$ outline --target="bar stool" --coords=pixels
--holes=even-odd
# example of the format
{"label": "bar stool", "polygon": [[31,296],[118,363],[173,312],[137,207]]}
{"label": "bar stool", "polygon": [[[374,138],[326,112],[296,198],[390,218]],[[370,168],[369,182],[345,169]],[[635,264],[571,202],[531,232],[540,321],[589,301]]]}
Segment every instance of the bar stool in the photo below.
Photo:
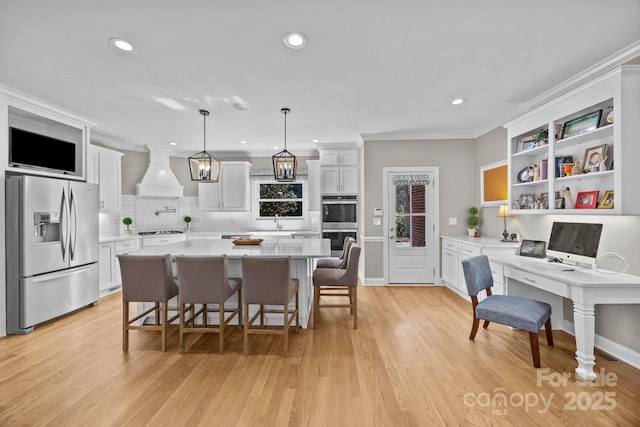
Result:
{"label": "bar stool", "polygon": [[[361,248],[357,244],[352,244],[346,257],[347,264],[345,268],[316,268],[313,273],[314,298],[313,313],[313,329],[317,327],[318,312],[320,308],[327,308],[350,307],[350,312],[353,316],[353,323],[354,329],[357,329],[357,299],[358,267]],[[348,304],[321,304],[319,298],[323,296],[342,297],[346,297],[350,300]]]}
{"label": "bar stool", "polygon": [[[179,289],[173,277],[170,255],[137,256],[124,254],[118,256],[122,278],[123,316],[123,351],[128,351],[129,345],[129,330],[161,331],[162,343],[162,351],[166,352],[166,343],[167,331],[170,324],[179,317],[178,313],[169,319],[168,314],[168,301],[179,294]],[[151,302],[155,305],[130,319],[129,302]],[[139,324],[135,323],[152,313],[154,314],[155,321],[153,325]]]}
{"label": "bar stool", "polygon": [[348,236],[344,239],[342,252],[339,257],[321,258],[317,260],[316,267],[319,268],[346,268],[346,261],[343,259],[348,252],[350,245],[357,241],[352,237]]}
{"label": "bar stool", "polygon": [[[295,332],[299,331],[299,303],[298,298],[299,280],[291,277],[291,257],[261,257],[243,256],[242,261],[244,317],[244,354],[248,356],[248,334],[276,334],[283,335],[284,341],[283,353],[287,358],[288,346],[288,334],[291,323],[295,318]],[[267,313],[283,314],[283,326],[275,328],[265,328],[263,316]],[[258,310],[251,318],[249,312],[250,304],[259,305]],[[293,312],[289,313],[289,304],[295,296],[295,308]],[[282,306],[282,309],[264,308],[268,306]],[[260,323],[259,327],[254,327],[254,323],[259,318]]]}
{"label": "bar stool", "polygon": [[[242,278],[229,278],[227,255],[220,256],[177,256],[176,259],[180,290],[179,300],[180,320],[180,354],[184,354],[184,333],[219,333],[219,354],[224,354],[224,340],[225,328],[236,316],[238,320],[238,325],[242,326]],[[225,303],[237,293],[237,308],[231,308],[225,307]],[[208,313],[218,313],[219,319],[217,324],[208,324]],[[202,304],[201,308],[194,312],[194,304]],[[208,309],[208,304],[218,305],[217,309]],[[200,316],[202,320],[202,325],[196,325],[196,321]],[[186,308],[190,308],[190,317],[186,318]]]}

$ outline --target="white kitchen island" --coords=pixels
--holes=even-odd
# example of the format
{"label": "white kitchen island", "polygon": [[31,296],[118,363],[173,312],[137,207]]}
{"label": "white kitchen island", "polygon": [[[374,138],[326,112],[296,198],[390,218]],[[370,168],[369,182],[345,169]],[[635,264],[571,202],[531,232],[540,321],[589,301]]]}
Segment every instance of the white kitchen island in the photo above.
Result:
{"label": "white kitchen island", "polygon": [[[232,240],[224,239],[192,239],[160,246],[150,247],[128,253],[131,255],[157,255],[170,254],[173,260],[176,255],[211,256],[227,255],[229,262],[229,276],[234,277],[242,277],[241,260],[242,256],[292,256],[292,276],[300,281],[299,296],[300,324],[306,329],[312,304],[313,290],[312,275],[316,258],[331,257],[330,239],[307,238],[303,239],[266,239],[259,245],[234,245]],[[267,324],[283,324],[280,316],[267,316],[265,320]],[[228,305],[233,306],[234,302],[230,301]],[[211,321],[218,321],[213,317]],[[292,302],[291,309],[295,308]]]}

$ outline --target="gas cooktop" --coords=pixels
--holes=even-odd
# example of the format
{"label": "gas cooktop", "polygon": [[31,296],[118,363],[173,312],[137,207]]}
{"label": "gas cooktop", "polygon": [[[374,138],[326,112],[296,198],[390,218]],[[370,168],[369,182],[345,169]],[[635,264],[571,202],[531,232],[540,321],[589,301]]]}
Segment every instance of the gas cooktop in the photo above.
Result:
{"label": "gas cooktop", "polygon": [[158,235],[177,234],[182,234],[183,232],[184,231],[176,230],[159,230],[157,231],[147,231],[139,232],[138,234],[142,236]]}

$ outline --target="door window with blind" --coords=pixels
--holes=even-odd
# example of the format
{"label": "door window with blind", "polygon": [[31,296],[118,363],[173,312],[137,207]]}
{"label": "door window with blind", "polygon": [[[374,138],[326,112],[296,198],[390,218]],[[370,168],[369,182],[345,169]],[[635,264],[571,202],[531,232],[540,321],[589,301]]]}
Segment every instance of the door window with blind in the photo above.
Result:
{"label": "door window with blind", "polygon": [[424,247],[426,244],[426,188],[424,182],[413,182],[399,177],[395,183],[395,203],[396,247],[400,248],[407,247]]}

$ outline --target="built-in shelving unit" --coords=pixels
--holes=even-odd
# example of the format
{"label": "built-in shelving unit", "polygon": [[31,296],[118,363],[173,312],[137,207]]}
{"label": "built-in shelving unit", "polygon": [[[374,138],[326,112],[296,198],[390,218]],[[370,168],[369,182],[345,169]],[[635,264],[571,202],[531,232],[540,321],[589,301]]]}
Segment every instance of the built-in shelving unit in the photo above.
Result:
{"label": "built-in shelving unit", "polygon": [[[634,196],[634,187],[640,178],[640,168],[634,159],[640,158],[640,121],[636,119],[640,113],[640,66],[632,65],[617,68],[504,125],[508,132],[509,210],[517,210],[519,214],[597,214],[612,215],[640,213],[640,198]],[[594,153],[600,160],[597,166],[585,165]]]}

